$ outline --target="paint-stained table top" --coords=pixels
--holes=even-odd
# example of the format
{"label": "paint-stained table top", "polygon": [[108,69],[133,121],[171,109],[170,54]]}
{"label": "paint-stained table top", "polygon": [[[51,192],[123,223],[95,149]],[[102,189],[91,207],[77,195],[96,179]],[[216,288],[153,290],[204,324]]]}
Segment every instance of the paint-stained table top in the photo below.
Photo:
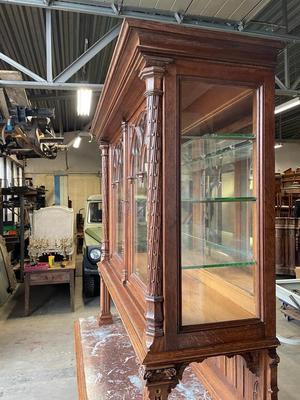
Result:
{"label": "paint-stained table top", "polygon": [[[127,334],[120,320],[116,319],[114,324],[99,327],[95,316],[78,320],[75,325],[77,372],[79,395],[79,400],[142,400],[142,381],[137,373],[139,369],[134,351]],[[190,368],[187,368],[184,373],[182,382],[173,390],[169,397],[170,400],[209,400],[210,398],[205,390],[197,378],[192,372]]]}

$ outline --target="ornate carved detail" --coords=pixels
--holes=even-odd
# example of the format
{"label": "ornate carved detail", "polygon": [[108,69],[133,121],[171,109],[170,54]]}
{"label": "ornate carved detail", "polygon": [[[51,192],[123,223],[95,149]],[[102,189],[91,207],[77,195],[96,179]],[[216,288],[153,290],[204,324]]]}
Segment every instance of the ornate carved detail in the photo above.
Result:
{"label": "ornate carved detail", "polygon": [[259,376],[260,359],[260,355],[258,351],[252,351],[254,352],[249,352],[240,354],[244,359],[246,363],[247,367],[250,371],[252,373],[257,376]]}
{"label": "ornate carved detail", "polygon": [[145,385],[143,399],[146,400],[167,400],[168,396],[171,392],[176,386],[179,382],[182,377],[184,370],[188,364],[181,363],[175,365],[167,366],[163,368],[149,369],[142,367],[141,366],[140,373],[145,382]]}
{"label": "ornate carved detail", "polygon": [[112,184],[115,185],[121,181],[123,172],[123,141],[121,136],[121,139],[113,146],[112,151]]}
{"label": "ornate carved detail", "polygon": [[267,399],[270,400],[277,400],[278,398],[278,393],[279,391],[277,383],[277,367],[280,361],[280,359],[277,353],[276,349],[269,349],[267,354],[269,358],[268,363],[268,374],[267,379],[268,395]]}
{"label": "ornate carved detail", "polygon": [[109,260],[109,236],[108,232],[109,226],[109,217],[108,212],[109,214],[108,203],[108,158],[109,144],[101,142],[100,147],[101,154],[102,170],[102,206],[103,204],[102,213],[103,234],[102,249],[102,254],[103,260]]}
{"label": "ornate carved detail", "polygon": [[148,254],[148,275],[146,300],[147,304],[146,317],[147,324],[146,331],[146,342],[148,347],[150,347],[154,337],[163,336],[163,309],[162,304],[163,300],[162,293],[162,270],[160,253],[161,233],[161,143],[161,110],[162,80],[165,70],[163,67],[159,66],[145,67],[140,74],[140,78],[146,81],[146,108],[147,112],[146,137],[145,139],[147,146],[148,178],[147,201],[147,219],[148,223],[147,228]]}
{"label": "ornate carved detail", "polygon": [[147,115],[146,111],[142,111],[137,120],[135,124],[131,126],[130,150],[129,151],[129,175],[128,179],[132,181],[137,178],[139,178],[143,181],[144,177],[147,172],[146,170],[147,156],[146,128],[147,126]]}

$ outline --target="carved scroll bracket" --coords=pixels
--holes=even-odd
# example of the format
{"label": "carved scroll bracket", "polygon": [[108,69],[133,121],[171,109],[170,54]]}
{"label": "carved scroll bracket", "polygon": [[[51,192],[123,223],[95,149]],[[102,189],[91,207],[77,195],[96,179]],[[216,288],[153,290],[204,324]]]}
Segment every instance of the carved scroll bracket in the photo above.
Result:
{"label": "carved scroll bracket", "polygon": [[140,374],[145,383],[144,391],[143,396],[143,400],[167,400],[169,395],[179,382],[182,378],[184,370],[188,364],[180,364],[170,365],[158,368],[154,368],[150,369],[143,367],[140,368]]}
{"label": "carved scroll bracket", "polygon": [[227,354],[226,356],[229,358],[231,358],[238,355],[242,357],[245,360],[247,368],[248,368],[251,373],[258,377],[259,376],[260,362],[260,355],[259,351],[251,351],[253,352],[248,352],[237,354]]}
{"label": "carved scroll bracket", "polygon": [[145,144],[147,148],[148,176],[147,199],[147,230],[148,252],[147,257],[148,271],[146,301],[146,343],[149,349],[155,337],[163,336],[163,303],[162,280],[161,243],[161,235],[162,231],[161,222],[162,207],[161,194],[161,178],[162,126],[161,99],[163,92],[162,88],[163,84],[163,77],[165,73],[165,66],[162,65],[146,66],[140,73],[140,78],[145,81],[146,87],[145,98],[146,96],[146,127]]}
{"label": "carved scroll bracket", "polygon": [[108,233],[109,226],[108,222],[109,218],[108,199],[108,169],[109,145],[105,142],[101,142],[100,145],[101,156],[102,176],[102,216],[103,230],[102,253],[102,259],[106,262],[109,258],[109,231]]}

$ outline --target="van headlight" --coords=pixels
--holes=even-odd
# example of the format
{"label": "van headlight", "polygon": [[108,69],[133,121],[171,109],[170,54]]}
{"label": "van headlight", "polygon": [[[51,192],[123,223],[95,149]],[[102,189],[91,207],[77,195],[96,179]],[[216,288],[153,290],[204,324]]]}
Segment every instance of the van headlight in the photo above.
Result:
{"label": "van headlight", "polygon": [[101,250],[97,248],[94,248],[90,249],[88,254],[90,259],[94,262],[96,262],[100,260],[101,256]]}

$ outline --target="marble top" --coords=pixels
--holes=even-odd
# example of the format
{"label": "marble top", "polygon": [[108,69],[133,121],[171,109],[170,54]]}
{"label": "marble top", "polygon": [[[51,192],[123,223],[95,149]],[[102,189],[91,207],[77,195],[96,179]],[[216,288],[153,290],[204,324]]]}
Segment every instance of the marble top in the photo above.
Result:
{"label": "marble top", "polygon": [[[134,351],[127,334],[120,320],[116,319],[114,324],[99,327],[95,317],[90,317],[79,320],[79,325],[87,396],[87,400],[142,400],[142,392],[143,384],[138,374],[138,365]],[[184,373],[182,380],[172,392],[169,396],[169,400],[210,400],[210,398],[198,379],[193,373],[191,368],[187,368]]]}

